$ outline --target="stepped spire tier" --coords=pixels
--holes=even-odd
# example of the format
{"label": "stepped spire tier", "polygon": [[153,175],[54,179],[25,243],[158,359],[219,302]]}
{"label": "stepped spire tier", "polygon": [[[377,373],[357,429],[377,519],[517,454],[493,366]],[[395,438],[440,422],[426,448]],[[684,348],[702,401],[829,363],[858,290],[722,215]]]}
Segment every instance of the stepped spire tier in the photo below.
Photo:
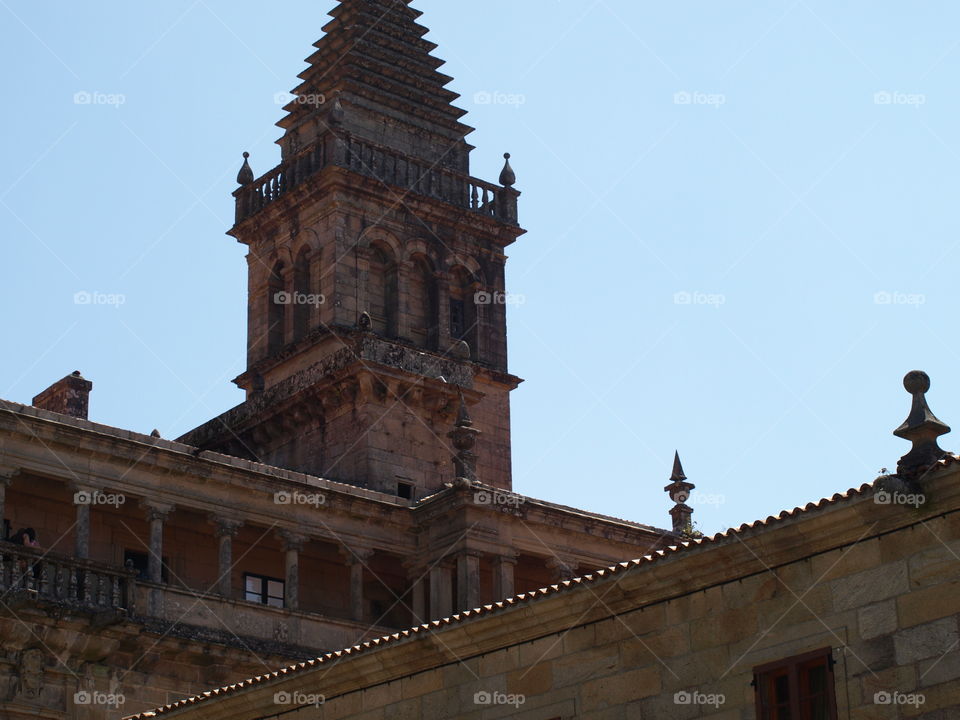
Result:
{"label": "stepped spire tier", "polygon": [[358,137],[454,170],[466,172],[470,147],[464,139],[473,129],[459,121],[467,112],[452,104],[460,96],[445,87],[453,78],[438,71],[443,61],[430,54],[437,46],[423,37],[429,30],[416,22],[421,12],[409,6],[409,0],[344,0],[329,13],[333,19],[323,27],[325,34],[315,45],[316,50],[307,60],[310,66],[298,75],[302,82],[293,90],[294,98],[285,108],[287,115],[277,124],[286,131],[280,142],[285,157],[312,143],[332,125],[342,123],[343,128]]}

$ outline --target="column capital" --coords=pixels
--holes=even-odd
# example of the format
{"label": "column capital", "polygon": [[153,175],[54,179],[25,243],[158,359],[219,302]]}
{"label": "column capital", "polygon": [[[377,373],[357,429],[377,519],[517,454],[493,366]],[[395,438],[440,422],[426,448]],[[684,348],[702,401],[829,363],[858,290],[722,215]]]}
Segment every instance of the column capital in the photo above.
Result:
{"label": "column capital", "polygon": [[145,513],[146,519],[150,522],[157,520],[164,521],[167,517],[176,507],[172,504],[159,502],[159,501],[146,500],[141,503]]}
{"label": "column capital", "polygon": [[578,567],[578,563],[574,558],[558,556],[553,556],[546,559],[546,566],[550,569],[556,572],[561,580],[569,580],[576,576],[576,572]]}
{"label": "column capital", "polygon": [[309,536],[290,530],[282,529],[277,532],[277,537],[280,539],[285,551],[300,551],[305,543],[309,541]]}
{"label": "column capital", "polygon": [[89,480],[71,479],[68,483],[69,488],[75,492],[82,492],[91,493],[98,492],[102,489],[102,485]]}
{"label": "column capital", "polygon": [[240,529],[244,524],[242,520],[223,517],[211,513],[209,520],[214,526],[214,534],[217,538],[224,537],[235,537]]}
{"label": "column capital", "polygon": [[359,563],[366,564],[375,552],[374,548],[344,544],[339,548],[339,552],[348,565]]}
{"label": "column capital", "polygon": [[13,479],[17,476],[21,474],[21,470],[22,469],[8,466],[0,466],[0,485],[9,486]]}
{"label": "column capital", "polygon": [[519,553],[513,552],[508,552],[506,553],[494,553],[493,556],[496,561],[505,564],[516,565],[519,558]]}

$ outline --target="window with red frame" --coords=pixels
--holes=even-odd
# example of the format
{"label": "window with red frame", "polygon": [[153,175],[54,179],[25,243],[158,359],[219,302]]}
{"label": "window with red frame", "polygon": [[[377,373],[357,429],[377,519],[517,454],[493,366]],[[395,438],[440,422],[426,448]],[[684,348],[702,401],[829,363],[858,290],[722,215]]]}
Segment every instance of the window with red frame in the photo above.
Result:
{"label": "window with red frame", "polygon": [[754,668],[757,714],[758,720],[837,720],[837,712],[833,669],[834,663],[830,647]]}

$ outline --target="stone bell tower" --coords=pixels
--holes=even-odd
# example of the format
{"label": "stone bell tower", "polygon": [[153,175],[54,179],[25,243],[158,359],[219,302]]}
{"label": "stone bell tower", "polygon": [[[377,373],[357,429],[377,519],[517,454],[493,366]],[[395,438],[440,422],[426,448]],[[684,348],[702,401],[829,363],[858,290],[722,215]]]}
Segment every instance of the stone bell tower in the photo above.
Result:
{"label": "stone bell tower", "polygon": [[248,394],[244,403],[181,438],[192,444],[402,496],[423,496],[454,477],[450,458],[457,453],[447,436],[456,419],[462,393],[476,429],[476,477],[489,484],[511,488],[509,392],[522,381],[508,372],[504,296],[505,248],[524,232],[518,225],[516,180],[508,158],[496,185],[469,176],[470,128],[459,121],[465,113],[451,103],[459,96],[444,88],[451,78],[443,74],[409,0],[344,0],[333,10],[281,121],[281,163],[257,179],[245,154],[238,180],[235,226],[228,233],[248,247],[248,367],[235,381]]}

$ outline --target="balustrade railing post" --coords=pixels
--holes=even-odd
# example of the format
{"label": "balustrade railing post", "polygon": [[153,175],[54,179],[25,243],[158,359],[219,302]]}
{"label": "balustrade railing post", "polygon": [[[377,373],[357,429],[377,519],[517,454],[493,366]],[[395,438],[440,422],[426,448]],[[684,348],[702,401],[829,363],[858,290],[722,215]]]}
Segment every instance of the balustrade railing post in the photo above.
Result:
{"label": "balustrade railing post", "polygon": [[511,187],[504,187],[497,192],[497,201],[496,214],[498,218],[504,221],[515,225],[518,224],[518,199],[521,193]]}
{"label": "balustrade railing post", "polygon": [[[39,570],[40,574],[38,591],[40,595],[46,596],[50,596],[49,567],[49,562],[45,562],[39,565]],[[38,564],[34,564],[29,570],[32,576],[35,572]]]}

